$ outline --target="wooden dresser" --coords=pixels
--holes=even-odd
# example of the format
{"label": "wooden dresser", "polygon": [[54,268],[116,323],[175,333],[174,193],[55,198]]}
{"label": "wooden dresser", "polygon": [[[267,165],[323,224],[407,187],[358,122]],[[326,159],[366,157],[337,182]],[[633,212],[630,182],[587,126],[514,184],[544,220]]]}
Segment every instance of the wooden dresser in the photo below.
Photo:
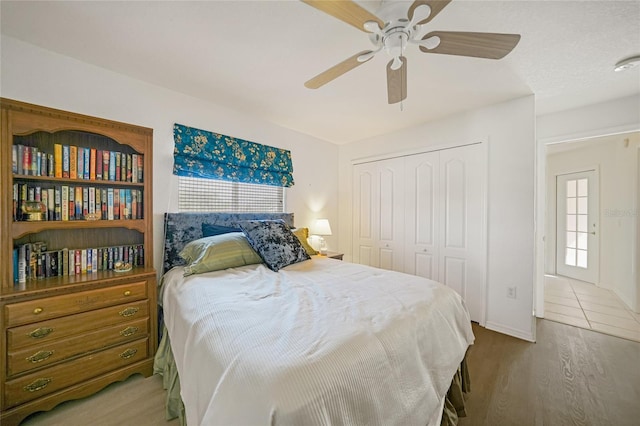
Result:
{"label": "wooden dresser", "polygon": [[[49,410],[64,401],[88,396],[116,381],[121,381],[133,374],[151,375],[157,339],[156,272],[153,267],[152,216],[152,133],[151,129],[70,113],[1,98],[2,128],[0,158],[0,279],[0,317],[1,321],[0,352],[2,363],[0,370],[0,425],[15,425],[35,411]],[[60,158],[52,158],[57,146],[88,151],[93,158],[96,153],[118,154],[123,162],[117,179],[96,172],[94,159],[86,177],[63,175],[52,169]],[[121,218],[102,212],[105,200],[96,200],[95,193],[117,192],[122,198]],[[62,209],[60,203],[69,203],[69,193],[78,189],[92,195],[77,215],[69,214],[73,201]],[[30,216],[20,211],[25,202],[21,196],[24,191],[30,204],[36,200],[44,213]],[[24,167],[16,168],[16,149],[38,154],[38,164],[22,159]],[[141,163],[132,169],[141,173],[134,178],[126,167],[131,158]],[[55,200],[52,204],[43,193],[54,194]],[[132,192],[135,200],[133,212],[130,203]],[[53,160],[49,167],[41,164]]]}

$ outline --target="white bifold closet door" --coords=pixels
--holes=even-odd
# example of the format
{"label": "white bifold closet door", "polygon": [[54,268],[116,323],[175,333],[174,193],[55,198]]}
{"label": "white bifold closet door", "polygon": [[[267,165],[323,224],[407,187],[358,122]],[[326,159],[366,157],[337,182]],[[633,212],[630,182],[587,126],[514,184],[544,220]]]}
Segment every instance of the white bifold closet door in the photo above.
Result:
{"label": "white bifold closet door", "polygon": [[457,291],[464,299],[473,320],[485,324],[485,273],[486,253],[485,234],[484,149],[479,144],[356,165],[354,169],[354,262],[401,271],[441,282]]}

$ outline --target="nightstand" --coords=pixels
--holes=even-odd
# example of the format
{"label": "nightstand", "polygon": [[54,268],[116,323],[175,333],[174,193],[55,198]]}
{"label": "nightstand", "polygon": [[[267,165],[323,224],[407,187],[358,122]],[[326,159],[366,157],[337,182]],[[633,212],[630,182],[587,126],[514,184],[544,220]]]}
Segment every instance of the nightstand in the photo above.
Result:
{"label": "nightstand", "polygon": [[329,258],[340,260],[342,260],[344,254],[342,253],[328,251],[326,256]]}

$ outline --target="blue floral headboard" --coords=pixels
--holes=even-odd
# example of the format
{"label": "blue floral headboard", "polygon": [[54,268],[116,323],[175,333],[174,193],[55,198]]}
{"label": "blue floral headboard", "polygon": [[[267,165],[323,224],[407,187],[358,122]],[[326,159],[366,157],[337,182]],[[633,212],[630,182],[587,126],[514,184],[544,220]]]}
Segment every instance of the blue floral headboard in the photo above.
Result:
{"label": "blue floral headboard", "polygon": [[184,265],[184,260],[178,255],[185,245],[189,242],[203,237],[202,230],[202,223],[233,227],[236,227],[239,222],[246,220],[258,220],[281,219],[291,227],[293,227],[294,219],[294,213],[165,213],[164,222],[165,228],[163,272],[166,272],[174,266],[180,265]]}

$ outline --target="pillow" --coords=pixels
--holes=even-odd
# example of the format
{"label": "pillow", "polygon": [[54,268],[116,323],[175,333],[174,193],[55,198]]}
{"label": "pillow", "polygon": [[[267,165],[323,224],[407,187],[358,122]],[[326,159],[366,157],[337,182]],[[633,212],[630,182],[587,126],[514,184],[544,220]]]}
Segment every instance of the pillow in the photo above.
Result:
{"label": "pillow", "polygon": [[189,242],[179,254],[187,263],[184,270],[184,276],[214,271],[247,265],[262,263],[262,259],[250,246],[244,234],[240,232],[236,232],[207,237]]}
{"label": "pillow", "polygon": [[235,232],[242,232],[241,229],[233,227],[223,226],[211,224],[203,223],[201,227],[202,227],[202,231],[203,237],[207,237],[212,236]]}
{"label": "pillow", "polygon": [[299,262],[310,259],[307,253],[297,237],[290,230],[283,220],[253,220],[241,222],[240,226],[247,237],[250,245],[255,249],[266,264],[270,269],[276,272],[283,267]]}
{"label": "pillow", "polygon": [[293,234],[298,238],[301,244],[309,256],[319,254],[308,242],[309,232],[308,228],[299,228],[292,230]]}

